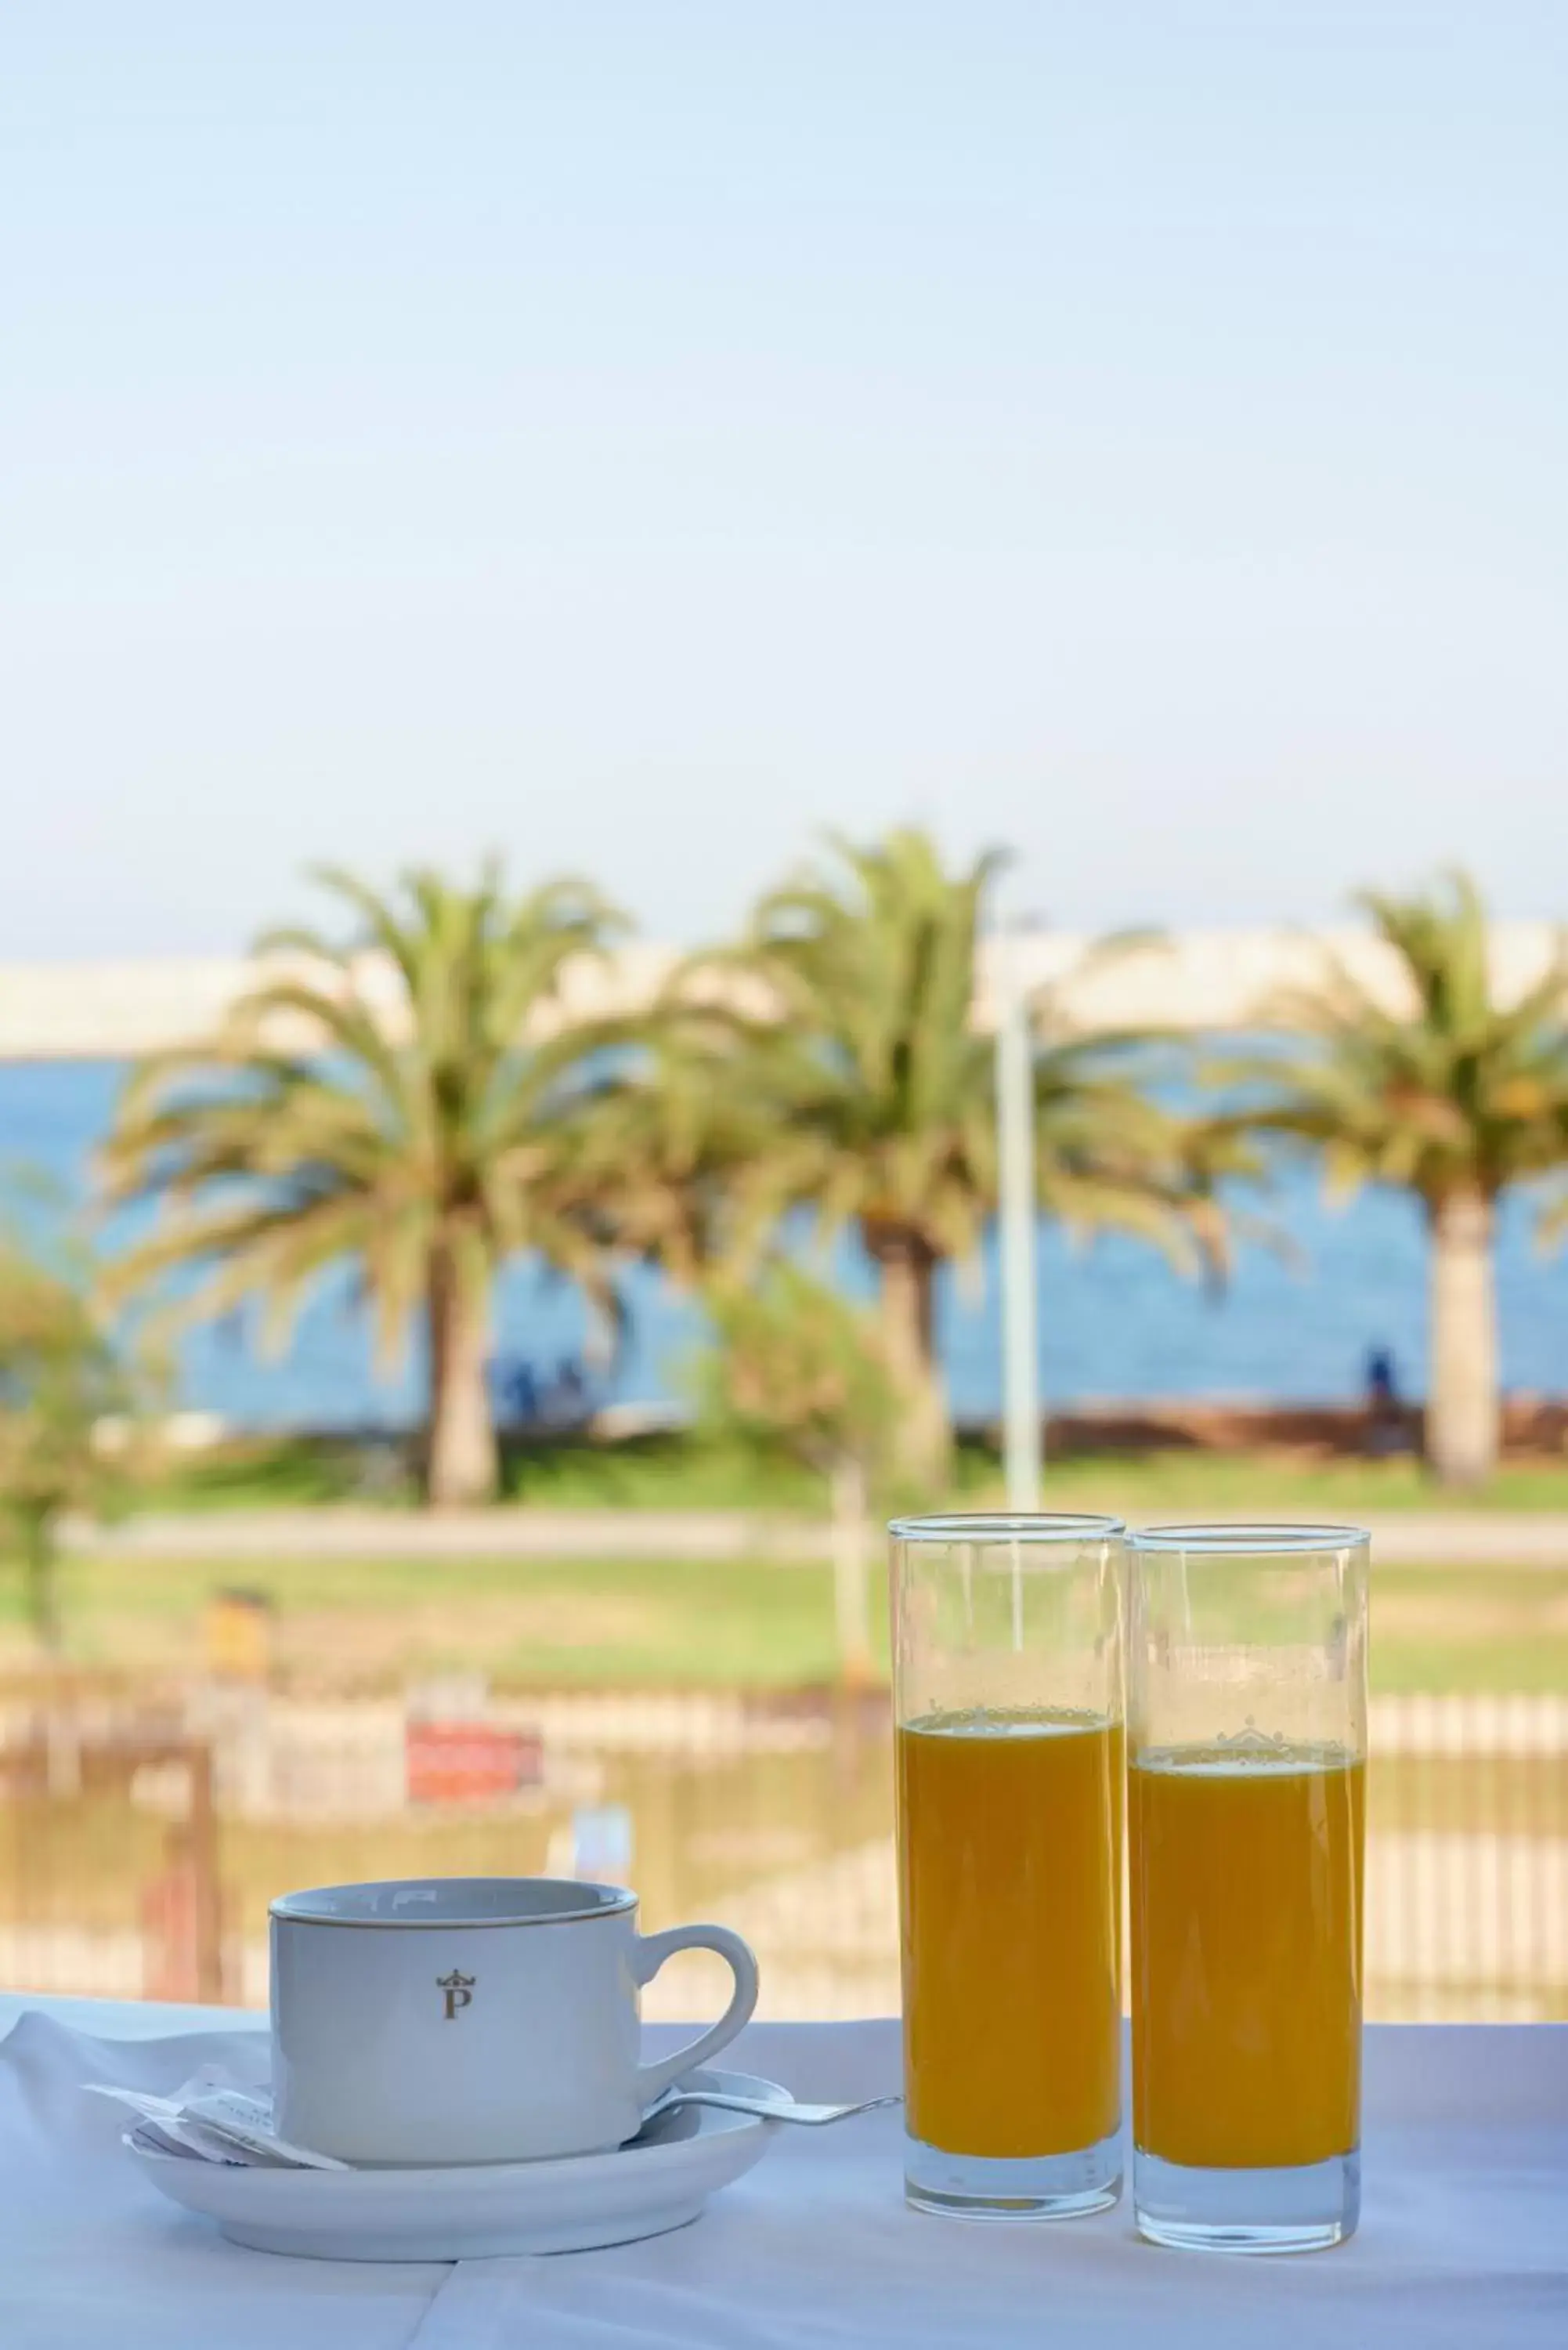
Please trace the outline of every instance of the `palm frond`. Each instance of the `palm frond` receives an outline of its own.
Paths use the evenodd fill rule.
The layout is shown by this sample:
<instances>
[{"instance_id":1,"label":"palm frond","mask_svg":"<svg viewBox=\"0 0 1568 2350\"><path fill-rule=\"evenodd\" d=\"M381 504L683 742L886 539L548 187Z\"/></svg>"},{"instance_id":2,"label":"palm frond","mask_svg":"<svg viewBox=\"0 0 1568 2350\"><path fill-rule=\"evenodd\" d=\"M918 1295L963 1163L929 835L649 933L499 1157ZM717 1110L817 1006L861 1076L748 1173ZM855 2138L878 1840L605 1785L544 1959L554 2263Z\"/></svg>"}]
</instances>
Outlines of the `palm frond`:
<instances>
[{"instance_id":1,"label":"palm frond","mask_svg":"<svg viewBox=\"0 0 1568 2350\"><path fill-rule=\"evenodd\" d=\"M1319 1154L1332 1191L1342 1195L1368 1181L1408 1187L1431 1208L1461 1192L1492 1199L1511 1183L1534 1181L1568 1164L1568 1027L1563 1024L1568 953L1561 944L1540 979L1511 1003L1498 1000L1490 977L1485 906L1470 877L1453 872L1428 895L1404 899L1369 891L1358 900L1403 973L1410 1008L1391 1012L1335 959L1316 990L1299 991L1278 1008L1302 1041L1302 1050L1286 1059L1241 1058L1210 1073L1239 1092L1231 1111L1237 1125Z\"/></svg>"},{"instance_id":2,"label":"palm frond","mask_svg":"<svg viewBox=\"0 0 1568 2350\"><path fill-rule=\"evenodd\" d=\"M577 960L600 956L625 920L587 881L565 878L510 899L494 859L466 890L421 868L385 896L338 868L318 877L353 916L354 929L336 939L299 925L265 941L272 957L205 1051L173 1054L140 1071L126 1088L101 1163L110 1203L160 1199L165 1220L114 1268L117 1292L184 1283L162 1305L176 1315L230 1313L247 1297L262 1300L275 1336L318 1278L339 1263L352 1266L384 1359L399 1351L439 1254L481 1311L496 1268L510 1253L533 1250L581 1284L601 1313L614 1313L606 1238L612 1170L587 1158L586 1127L604 1081L593 1066L601 1036L556 1016L563 974ZM372 977L379 966L394 974L394 993Z\"/></svg>"},{"instance_id":3,"label":"palm frond","mask_svg":"<svg viewBox=\"0 0 1568 2350\"><path fill-rule=\"evenodd\" d=\"M1002 860L992 855L950 875L928 836L905 830L870 846L831 837L826 859L803 868L757 903L739 947L703 964L708 973L748 977L777 1007L771 1021L715 1016L708 1028L711 1060L758 1106L756 1157L737 1173L741 1207L732 1229L753 1252L760 1233L794 1207L808 1210L819 1229L906 1230L937 1257L972 1258L997 1201L993 1050L974 1024L975 968L987 890ZM1071 1036L1048 990L1039 998L1036 1084L1043 1205L1069 1187L1075 1217L1160 1228L1164 1243L1189 1260L1205 1250L1194 1235L1218 1217L1181 1155L1181 1122L1147 1097L1164 1036ZM693 993L688 972L679 1000Z\"/></svg>"}]
</instances>

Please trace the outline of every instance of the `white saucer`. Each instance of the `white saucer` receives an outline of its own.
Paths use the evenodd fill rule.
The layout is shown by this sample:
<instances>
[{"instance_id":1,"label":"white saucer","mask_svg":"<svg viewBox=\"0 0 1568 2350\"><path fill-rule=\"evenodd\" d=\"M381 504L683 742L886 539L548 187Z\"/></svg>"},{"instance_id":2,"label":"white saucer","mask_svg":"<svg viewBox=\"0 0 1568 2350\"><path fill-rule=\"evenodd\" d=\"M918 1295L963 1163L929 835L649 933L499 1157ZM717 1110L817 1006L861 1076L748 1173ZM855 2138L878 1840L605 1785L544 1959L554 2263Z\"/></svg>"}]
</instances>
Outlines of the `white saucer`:
<instances>
[{"instance_id":1,"label":"white saucer","mask_svg":"<svg viewBox=\"0 0 1568 2350\"><path fill-rule=\"evenodd\" d=\"M170 2200L214 2220L223 2237L246 2247L297 2256L353 2261L432 2262L593 2249L658 2235L697 2219L709 2195L741 2176L759 2160L779 2124L717 2108L685 2107L653 2118L630 2144L607 2154L504 2165L330 2171L236 2167L161 2152L127 2132L124 2142L146 2178ZM739 2073L703 2067L689 2075L689 2085L783 2098L790 2094L775 2084Z\"/></svg>"}]
</instances>

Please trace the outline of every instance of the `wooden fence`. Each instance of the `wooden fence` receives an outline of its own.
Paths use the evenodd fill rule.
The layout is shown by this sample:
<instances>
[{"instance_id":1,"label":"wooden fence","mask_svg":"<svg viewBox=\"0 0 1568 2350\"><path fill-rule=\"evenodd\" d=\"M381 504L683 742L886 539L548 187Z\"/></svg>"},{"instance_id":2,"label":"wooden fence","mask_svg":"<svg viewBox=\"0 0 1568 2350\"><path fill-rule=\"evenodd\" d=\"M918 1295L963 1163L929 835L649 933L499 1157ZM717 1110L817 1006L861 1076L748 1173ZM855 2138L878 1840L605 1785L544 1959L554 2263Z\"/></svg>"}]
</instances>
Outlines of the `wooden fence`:
<instances>
[{"instance_id":1,"label":"wooden fence","mask_svg":"<svg viewBox=\"0 0 1568 2350\"><path fill-rule=\"evenodd\" d=\"M257 1688L207 1684L148 1698L103 1685L0 1696L0 1988L263 2002L267 1895L286 1886L368 1876L545 1870L623 1877L639 1887L649 1926L718 1913L752 1938L763 1960L765 2013L824 2017L890 2012L898 2003L896 1905L886 1703L825 1693L555 1690L491 1700L480 1690L432 1707L428 1694L405 1700L293 1700ZM1367 2012L1397 2019L1568 2018L1568 1697L1447 1695L1380 1698L1373 1705L1366 1900ZM690 2014L720 1991L696 1958L659 1978L648 2012Z\"/></svg>"}]
</instances>

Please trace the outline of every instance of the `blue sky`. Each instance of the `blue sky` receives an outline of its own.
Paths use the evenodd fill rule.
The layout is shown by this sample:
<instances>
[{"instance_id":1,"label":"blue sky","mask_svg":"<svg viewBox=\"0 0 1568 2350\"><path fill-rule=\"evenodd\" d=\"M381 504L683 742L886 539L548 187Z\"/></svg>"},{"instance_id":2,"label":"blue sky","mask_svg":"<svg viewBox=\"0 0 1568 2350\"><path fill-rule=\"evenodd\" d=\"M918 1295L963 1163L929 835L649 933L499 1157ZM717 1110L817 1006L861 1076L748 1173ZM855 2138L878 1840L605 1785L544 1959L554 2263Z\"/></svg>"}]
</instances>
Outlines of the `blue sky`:
<instances>
[{"instance_id":1,"label":"blue sky","mask_svg":"<svg viewBox=\"0 0 1568 2350\"><path fill-rule=\"evenodd\" d=\"M1472 861L1506 912L1563 914L1568 693L1568 11L1552 0L1245 0L534 5L55 4L13 14L0 37L0 958L224 950L296 905L306 859L463 861L496 843L521 875L590 867L659 935L692 938L719 926L821 826L929 820L958 852L1002 839L1022 852L1019 896L1069 925L1321 919L1363 878L1398 881L1454 855Z\"/></svg>"}]
</instances>

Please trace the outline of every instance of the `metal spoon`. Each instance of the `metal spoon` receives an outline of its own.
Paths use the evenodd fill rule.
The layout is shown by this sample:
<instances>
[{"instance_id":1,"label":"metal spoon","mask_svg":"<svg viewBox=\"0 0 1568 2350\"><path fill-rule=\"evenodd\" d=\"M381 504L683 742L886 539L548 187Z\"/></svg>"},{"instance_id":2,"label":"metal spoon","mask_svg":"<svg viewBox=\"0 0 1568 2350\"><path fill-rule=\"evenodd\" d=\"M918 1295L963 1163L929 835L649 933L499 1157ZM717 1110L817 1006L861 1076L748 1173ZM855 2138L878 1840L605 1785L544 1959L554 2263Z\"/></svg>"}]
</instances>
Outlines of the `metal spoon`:
<instances>
[{"instance_id":1,"label":"metal spoon","mask_svg":"<svg viewBox=\"0 0 1568 2350\"><path fill-rule=\"evenodd\" d=\"M824 2126L903 2103L901 2095L888 2095L851 2103L810 2103L700 2087L670 2089L650 2108L646 2117L649 2121L682 2106L700 2106L733 2111L767 2119L809 2126Z\"/></svg>"}]
</instances>

